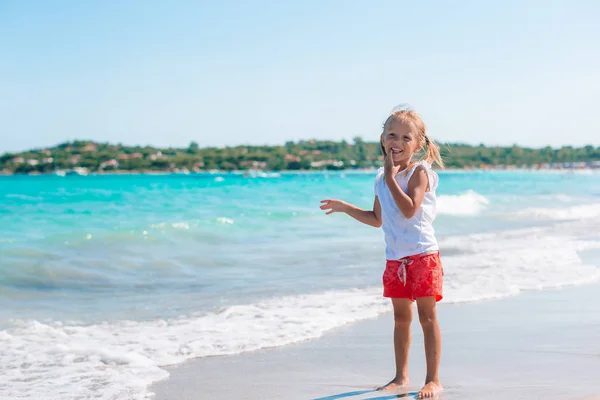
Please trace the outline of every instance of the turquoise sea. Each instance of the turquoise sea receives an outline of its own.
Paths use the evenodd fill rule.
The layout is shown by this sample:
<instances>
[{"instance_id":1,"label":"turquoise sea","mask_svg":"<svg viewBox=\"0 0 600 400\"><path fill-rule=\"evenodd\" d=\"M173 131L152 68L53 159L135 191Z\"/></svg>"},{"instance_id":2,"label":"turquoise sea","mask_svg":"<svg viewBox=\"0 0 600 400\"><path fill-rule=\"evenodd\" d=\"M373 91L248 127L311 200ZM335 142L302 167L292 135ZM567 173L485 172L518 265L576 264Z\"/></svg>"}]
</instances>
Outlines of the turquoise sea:
<instances>
[{"instance_id":1,"label":"turquoise sea","mask_svg":"<svg viewBox=\"0 0 600 400\"><path fill-rule=\"evenodd\" d=\"M381 296L381 274L385 263L382 232L339 214L328 216L318 209L321 198L341 198L366 208L373 204L374 172L244 174L57 176L0 176L0 348L0 399L149 399L148 384L167 376L162 366L180 363L190 358L231 354L317 338L331 329L389 311L389 304ZM440 173L436 226L445 272L445 302L467 302L516 295L523 291L582 284L600 279L600 172L450 171Z\"/></svg>"}]
</instances>

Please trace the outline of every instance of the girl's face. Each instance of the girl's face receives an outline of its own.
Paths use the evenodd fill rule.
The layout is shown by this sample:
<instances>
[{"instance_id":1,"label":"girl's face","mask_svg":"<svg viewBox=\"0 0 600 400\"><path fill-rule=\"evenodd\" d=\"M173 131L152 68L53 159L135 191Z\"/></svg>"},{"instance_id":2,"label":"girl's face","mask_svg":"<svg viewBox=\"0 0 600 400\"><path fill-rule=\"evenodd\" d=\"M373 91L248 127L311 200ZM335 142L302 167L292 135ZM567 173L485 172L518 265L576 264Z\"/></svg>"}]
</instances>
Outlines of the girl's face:
<instances>
[{"instance_id":1,"label":"girl's face","mask_svg":"<svg viewBox=\"0 0 600 400\"><path fill-rule=\"evenodd\" d=\"M418 152L422 147L422 141L420 140L418 131L415 125L411 122L407 122L396 120L392 120L387 124L381 137L382 144L386 154L391 155L395 165L409 163L414 153Z\"/></svg>"}]
</instances>

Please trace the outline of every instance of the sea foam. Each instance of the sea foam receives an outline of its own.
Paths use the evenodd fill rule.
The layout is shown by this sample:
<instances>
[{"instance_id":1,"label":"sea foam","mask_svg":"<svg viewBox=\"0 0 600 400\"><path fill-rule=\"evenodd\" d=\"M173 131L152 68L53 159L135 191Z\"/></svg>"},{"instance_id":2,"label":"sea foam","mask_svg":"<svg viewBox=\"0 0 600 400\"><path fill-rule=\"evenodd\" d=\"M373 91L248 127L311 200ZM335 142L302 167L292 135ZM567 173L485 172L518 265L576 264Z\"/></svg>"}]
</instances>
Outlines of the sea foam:
<instances>
[{"instance_id":1,"label":"sea foam","mask_svg":"<svg viewBox=\"0 0 600 400\"><path fill-rule=\"evenodd\" d=\"M441 215L466 216L471 216L479 214L486 209L489 204L489 200L485 197L471 190L459 195L440 195L437 199L437 213Z\"/></svg>"}]
</instances>

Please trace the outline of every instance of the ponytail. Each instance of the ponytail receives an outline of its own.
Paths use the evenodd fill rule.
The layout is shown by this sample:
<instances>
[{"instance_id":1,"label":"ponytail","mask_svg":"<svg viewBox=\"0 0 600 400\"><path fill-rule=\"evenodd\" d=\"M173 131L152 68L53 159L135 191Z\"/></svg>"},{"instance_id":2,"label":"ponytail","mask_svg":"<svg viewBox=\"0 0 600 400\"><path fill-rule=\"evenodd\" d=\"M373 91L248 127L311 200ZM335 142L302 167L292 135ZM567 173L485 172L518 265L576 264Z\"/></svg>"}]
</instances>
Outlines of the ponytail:
<instances>
[{"instance_id":1,"label":"ponytail","mask_svg":"<svg viewBox=\"0 0 600 400\"><path fill-rule=\"evenodd\" d=\"M444 169L444 163L441 156L439 146L424 133L425 149L425 154L423 158L426 161L432 166L434 162L437 163L440 168Z\"/></svg>"}]
</instances>

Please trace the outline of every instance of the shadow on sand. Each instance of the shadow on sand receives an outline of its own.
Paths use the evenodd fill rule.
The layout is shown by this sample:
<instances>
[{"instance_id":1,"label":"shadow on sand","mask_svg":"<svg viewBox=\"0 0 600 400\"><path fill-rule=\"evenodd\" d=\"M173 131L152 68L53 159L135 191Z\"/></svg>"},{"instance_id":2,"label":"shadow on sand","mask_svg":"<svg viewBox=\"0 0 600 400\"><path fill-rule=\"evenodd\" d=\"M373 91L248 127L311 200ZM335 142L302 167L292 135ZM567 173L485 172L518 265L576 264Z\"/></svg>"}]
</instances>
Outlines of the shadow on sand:
<instances>
[{"instance_id":1,"label":"shadow on sand","mask_svg":"<svg viewBox=\"0 0 600 400\"><path fill-rule=\"evenodd\" d=\"M374 389L372 390L352 391L319 398L312 400L335 400L355 396L357 396L369 393L374 393L378 391ZM367 398L363 400L389 400L403 398L412 398L416 399L418 392L410 392L406 393L386 395Z\"/></svg>"}]
</instances>

